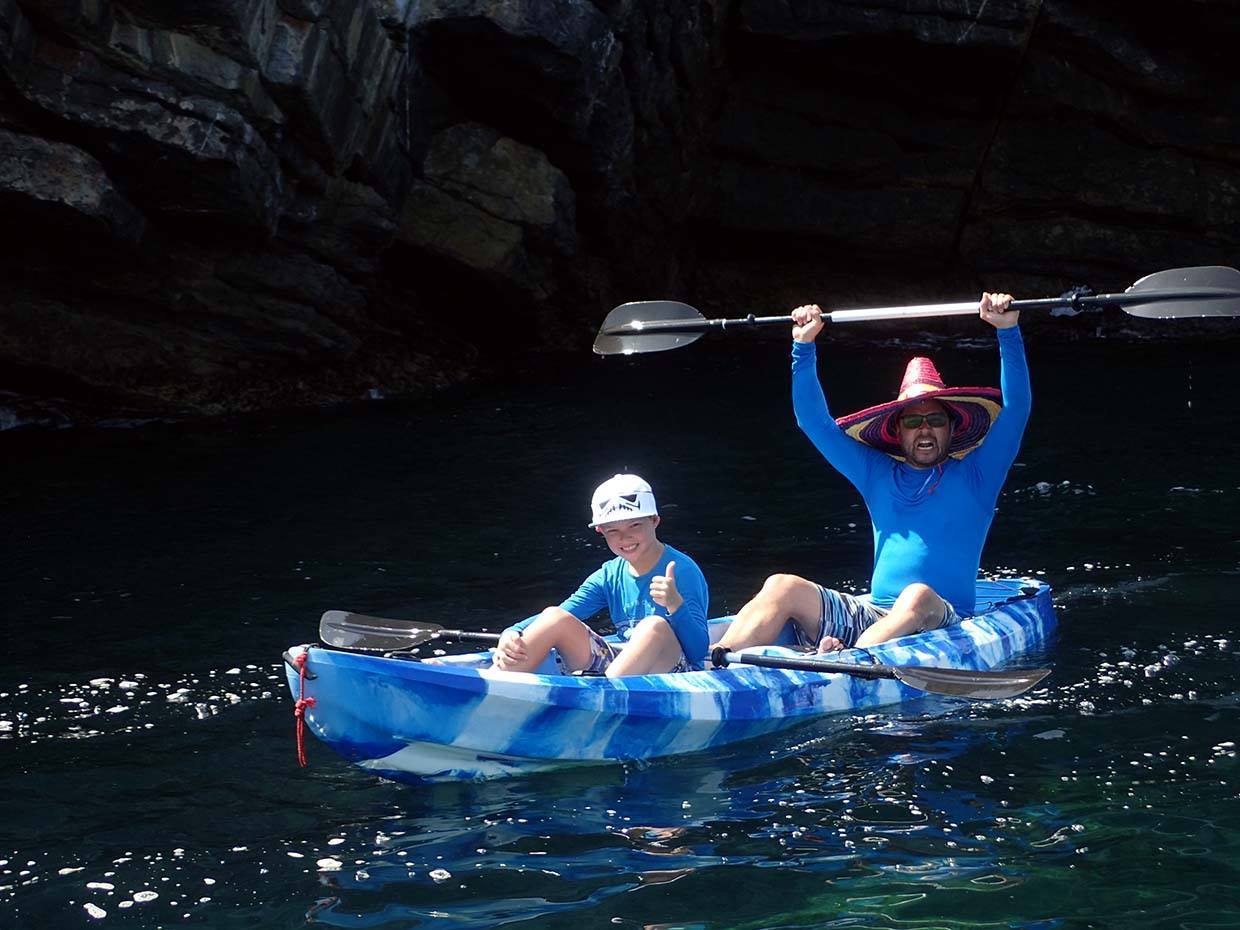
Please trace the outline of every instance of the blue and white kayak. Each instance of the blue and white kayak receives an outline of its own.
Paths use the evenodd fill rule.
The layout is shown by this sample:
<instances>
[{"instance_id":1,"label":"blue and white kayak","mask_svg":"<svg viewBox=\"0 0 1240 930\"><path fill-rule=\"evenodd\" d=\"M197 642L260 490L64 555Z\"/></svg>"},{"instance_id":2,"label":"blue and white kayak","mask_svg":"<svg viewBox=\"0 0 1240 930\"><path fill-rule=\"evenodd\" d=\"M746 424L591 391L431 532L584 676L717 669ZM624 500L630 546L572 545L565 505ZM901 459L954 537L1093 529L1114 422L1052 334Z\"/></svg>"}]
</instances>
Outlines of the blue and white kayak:
<instances>
[{"instance_id":1,"label":"blue and white kayak","mask_svg":"<svg viewBox=\"0 0 1240 930\"><path fill-rule=\"evenodd\" d=\"M294 646L287 653L311 673L303 679L291 665L286 671L293 698L306 697L304 718L311 731L343 757L383 777L397 780L484 779L576 764L645 760L708 749L774 732L820 716L888 705L923 696L922 692L894 679L867 679L848 674L766 668L743 664L695 672L617 678L505 672L490 667L490 652L442 658L437 665L406 657L366 655L315 646ZM1026 578L977 582L977 614L953 627L919 633L861 650L853 649L832 655L841 661L980 670L995 669L1043 646L1056 626L1049 586ZM787 647L770 646L740 651L740 655L801 656Z\"/></svg>"}]
</instances>

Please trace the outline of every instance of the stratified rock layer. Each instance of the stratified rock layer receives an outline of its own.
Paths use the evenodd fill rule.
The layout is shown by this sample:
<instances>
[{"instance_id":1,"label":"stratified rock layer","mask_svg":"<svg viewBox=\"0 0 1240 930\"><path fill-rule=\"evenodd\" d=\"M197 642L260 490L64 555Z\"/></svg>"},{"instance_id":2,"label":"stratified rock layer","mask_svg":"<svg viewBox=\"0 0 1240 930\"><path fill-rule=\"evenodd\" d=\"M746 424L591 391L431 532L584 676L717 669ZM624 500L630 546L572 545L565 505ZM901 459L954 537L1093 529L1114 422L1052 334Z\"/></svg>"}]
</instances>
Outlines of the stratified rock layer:
<instances>
[{"instance_id":1,"label":"stratified rock layer","mask_svg":"<svg viewBox=\"0 0 1240 930\"><path fill-rule=\"evenodd\" d=\"M1185 264L1234 264L1240 232L1240 80L1231 64L1240 34L1240 6L1233 2L1143 8L1115 0L689 0L204 0L176 5L145 0L0 0L0 392L4 426L22 422L22 395L37 422L255 409L436 387L521 351L581 350L610 305L624 300L676 296L728 314L813 299L838 306L957 298L984 286L1042 295L1082 281L1117 290L1148 271ZM478 308L504 308L504 334L463 323Z\"/></svg>"},{"instance_id":2,"label":"stratified rock layer","mask_svg":"<svg viewBox=\"0 0 1240 930\"><path fill-rule=\"evenodd\" d=\"M827 0L741 0L737 30L729 45L732 79L713 134L714 179L697 215L697 240L706 242L698 281L721 300L736 287L769 300L926 300L986 285L1044 295L1079 280L1117 291L1147 272L1189 264L1234 264L1240 233L1240 118L1235 103L1240 90L1230 53L1240 35L1240 9L1235 3L1145 7L1106 0L922 0L856 3Z\"/></svg>"}]
</instances>

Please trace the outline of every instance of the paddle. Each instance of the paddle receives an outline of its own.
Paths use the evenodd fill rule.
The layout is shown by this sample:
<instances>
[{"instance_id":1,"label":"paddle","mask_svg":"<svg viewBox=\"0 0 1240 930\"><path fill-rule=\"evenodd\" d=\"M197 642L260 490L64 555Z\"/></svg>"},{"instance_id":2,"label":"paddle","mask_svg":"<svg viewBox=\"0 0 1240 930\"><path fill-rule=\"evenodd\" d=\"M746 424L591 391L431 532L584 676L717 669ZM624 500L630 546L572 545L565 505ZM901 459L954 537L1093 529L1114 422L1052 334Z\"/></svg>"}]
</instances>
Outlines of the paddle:
<instances>
[{"instance_id":1,"label":"paddle","mask_svg":"<svg viewBox=\"0 0 1240 930\"><path fill-rule=\"evenodd\" d=\"M483 642L494 644L499 641L500 634L447 629L441 626L427 623L415 624L409 621L370 616L339 610L328 610L321 616L319 638L327 646L356 651L385 653L406 650L439 639L448 639Z\"/></svg>"},{"instance_id":2,"label":"paddle","mask_svg":"<svg viewBox=\"0 0 1240 930\"><path fill-rule=\"evenodd\" d=\"M1068 308L1078 310L1115 304L1131 315L1144 318L1225 317L1240 316L1240 271L1227 266L1200 266L1159 271L1141 278L1121 294L1070 296L1012 301L1011 308L1021 310ZM690 305L674 301L635 301L617 306L606 317L593 345L594 352L601 355L630 354L670 350L694 342L708 330L792 323L789 315L778 316L707 319ZM824 320L835 323L977 314L977 300L955 303L831 311L822 315Z\"/></svg>"},{"instance_id":3,"label":"paddle","mask_svg":"<svg viewBox=\"0 0 1240 930\"><path fill-rule=\"evenodd\" d=\"M724 647L716 647L711 654L712 664L721 668L735 663L779 669L845 674L868 679L895 679L916 689L935 694L980 699L997 699L1013 697L1023 693L1049 674L1050 669L973 670L926 666L862 665L814 656L788 657L757 654L739 654L727 651Z\"/></svg>"},{"instance_id":4,"label":"paddle","mask_svg":"<svg viewBox=\"0 0 1240 930\"><path fill-rule=\"evenodd\" d=\"M931 693L980 699L995 699L1015 696L1030 688L1049 673L1049 669L981 671L925 666L862 665L814 656L780 657L731 653L720 647L711 654L712 663L719 668L735 663L785 669L843 673L869 679L883 678L896 679L912 687ZM496 643L500 634L447 629L435 624L414 624L409 621L371 616L338 610L328 610L321 616L320 640L328 646L355 651L384 653L402 651L439 639L452 639Z\"/></svg>"}]
</instances>

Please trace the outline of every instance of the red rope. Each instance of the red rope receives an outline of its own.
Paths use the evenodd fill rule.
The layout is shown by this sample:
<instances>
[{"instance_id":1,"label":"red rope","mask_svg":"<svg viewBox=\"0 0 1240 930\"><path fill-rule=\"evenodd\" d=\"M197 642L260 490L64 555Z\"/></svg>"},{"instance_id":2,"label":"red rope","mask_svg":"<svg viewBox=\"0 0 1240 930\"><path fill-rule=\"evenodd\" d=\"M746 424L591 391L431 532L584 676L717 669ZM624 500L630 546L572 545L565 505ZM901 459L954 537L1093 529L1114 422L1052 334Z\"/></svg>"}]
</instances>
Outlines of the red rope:
<instances>
[{"instance_id":1,"label":"red rope","mask_svg":"<svg viewBox=\"0 0 1240 930\"><path fill-rule=\"evenodd\" d=\"M299 767L307 767L307 762L304 737L305 712L308 707L313 707L316 703L313 697L305 697L304 692L305 688L307 652L303 652L295 658L294 662L299 670L299 697L295 703L296 733L296 742Z\"/></svg>"}]
</instances>

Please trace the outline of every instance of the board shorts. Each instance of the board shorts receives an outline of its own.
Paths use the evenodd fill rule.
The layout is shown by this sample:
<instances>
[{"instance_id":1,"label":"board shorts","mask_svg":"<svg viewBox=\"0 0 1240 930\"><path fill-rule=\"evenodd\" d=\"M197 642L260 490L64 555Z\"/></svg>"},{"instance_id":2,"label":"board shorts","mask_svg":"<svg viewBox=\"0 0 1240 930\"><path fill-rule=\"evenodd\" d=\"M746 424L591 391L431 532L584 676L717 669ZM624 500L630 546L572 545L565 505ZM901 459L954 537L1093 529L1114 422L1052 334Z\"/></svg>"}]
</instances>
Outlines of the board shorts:
<instances>
[{"instance_id":1,"label":"board shorts","mask_svg":"<svg viewBox=\"0 0 1240 930\"><path fill-rule=\"evenodd\" d=\"M618 644L610 642L592 629L587 627L590 649L590 660L586 667L580 670L571 670L565 666L562 658L557 651L556 660L562 673L569 674L573 673L588 676L603 675L610 664L616 659L621 651ZM677 663L669 672L673 673L689 671L690 667L682 651Z\"/></svg>"},{"instance_id":2,"label":"board shorts","mask_svg":"<svg viewBox=\"0 0 1240 930\"><path fill-rule=\"evenodd\" d=\"M852 647L863 631L890 613L890 609L873 604L869 595L856 596L818 585L822 607L816 634L810 642L799 624L791 624L795 632L798 645L816 649L823 636L831 635L845 643L846 647ZM916 632L951 626L960 622L961 618L951 604L944 600L945 614L937 624L929 624Z\"/></svg>"}]
</instances>

